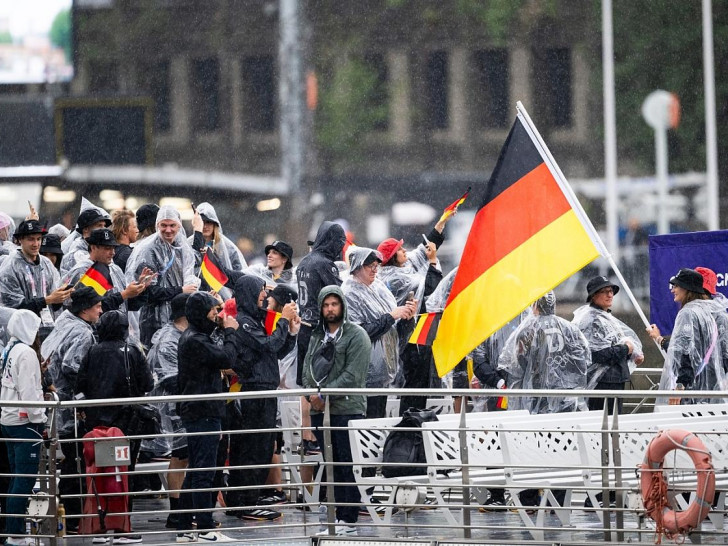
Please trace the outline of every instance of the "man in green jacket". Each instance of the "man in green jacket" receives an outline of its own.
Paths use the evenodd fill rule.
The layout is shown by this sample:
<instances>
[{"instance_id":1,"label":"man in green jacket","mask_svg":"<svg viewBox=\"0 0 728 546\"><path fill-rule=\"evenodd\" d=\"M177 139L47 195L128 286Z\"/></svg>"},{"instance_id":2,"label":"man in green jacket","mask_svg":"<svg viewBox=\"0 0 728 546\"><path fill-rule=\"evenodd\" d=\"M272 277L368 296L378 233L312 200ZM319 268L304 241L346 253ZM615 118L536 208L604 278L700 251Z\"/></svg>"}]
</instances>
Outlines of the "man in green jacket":
<instances>
[{"instance_id":1,"label":"man in green jacket","mask_svg":"<svg viewBox=\"0 0 728 546\"><path fill-rule=\"evenodd\" d=\"M371 343L365 330L358 325L348 321L346 300L339 286L326 286L320 292L318 298L320 317L319 325L312 333L303 368L303 386L307 388L365 388L367 373L371 356ZM335 430L331 432L332 449L334 462L352 462L352 458L347 429L350 420L364 418L366 411L366 397L362 395L337 395L329 398L331 427L341 427L345 430ZM356 526L361 498L355 483L352 466L334 466L334 481L338 484L352 484L335 486L334 494L337 502L351 505L336 507L336 536L349 536L358 534ZM326 398L318 394L308 397L311 405L311 421L318 444L324 446L323 429L323 413Z\"/></svg>"}]
</instances>

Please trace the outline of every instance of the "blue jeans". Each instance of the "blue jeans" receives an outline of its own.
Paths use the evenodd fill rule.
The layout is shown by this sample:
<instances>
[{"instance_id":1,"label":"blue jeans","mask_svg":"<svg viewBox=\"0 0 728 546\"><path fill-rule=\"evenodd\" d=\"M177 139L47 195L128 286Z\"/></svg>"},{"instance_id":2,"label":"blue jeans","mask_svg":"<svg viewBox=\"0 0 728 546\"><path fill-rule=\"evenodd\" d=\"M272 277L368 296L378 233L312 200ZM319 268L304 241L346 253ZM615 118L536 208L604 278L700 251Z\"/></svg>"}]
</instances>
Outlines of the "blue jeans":
<instances>
[{"instance_id":1,"label":"blue jeans","mask_svg":"<svg viewBox=\"0 0 728 546\"><path fill-rule=\"evenodd\" d=\"M336 506L336 519L348 523L357 523L361 499L358 488L355 483L352 465L337 466L334 469L334 481L339 485L335 485L334 490L335 499L329 499L329 502L352 503L354 506ZM348 430L331 430L332 452L334 462L352 462L352 457ZM324 448L324 431L320 428L323 424L323 414L312 414L311 423L315 427L314 434L320 446ZM349 420L362 419L364 415L330 415L331 427L348 427Z\"/></svg>"},{"instance_id":2,"label":"blue jeans","mask_svg":"<svg viewBox=\"0 0 728 546\"><path fill-rule=\"evenodd\" d=\"M32 424L12 426L1 425L3 436L8 439L27 439L36 441L6 442L11 474L37 474L39 469L39 457L42 438L41 432L44 424ZM24 495L24 497L9 497L7 501L7 508L8 514L15 514L24 515L26 511L27 499L30 494L37 478L12 476L8 491L8 495ZM26 530L24 517L7 518L6 529L8 534L24 535Z\"/></svg>"},{"instance_id":3,"label":"blue jeans","mask_svg":"<svg viewBox=\"0 0 728 546\"><path fill-rule=\"evenodd\" d=\"M197 513L187 512L180 513L177 527L179 531L191 529L193 515L196 520L198 530L208 530L214 528L214 522L211 511L204 511L215 507L216 495L215 491L182 493L180 497L180 509L184 510L189 509L201 510ZM188 469L214 468L216 464L217 452L219 441L219 434L188 436ZM207 471L188 471L181 489L197 489L213 487L215 470ZM188 433L207 432L213 433L221 431L221 418L207 417L190 421L183 419L182 423Z\"/></svg>"}]
</instances>

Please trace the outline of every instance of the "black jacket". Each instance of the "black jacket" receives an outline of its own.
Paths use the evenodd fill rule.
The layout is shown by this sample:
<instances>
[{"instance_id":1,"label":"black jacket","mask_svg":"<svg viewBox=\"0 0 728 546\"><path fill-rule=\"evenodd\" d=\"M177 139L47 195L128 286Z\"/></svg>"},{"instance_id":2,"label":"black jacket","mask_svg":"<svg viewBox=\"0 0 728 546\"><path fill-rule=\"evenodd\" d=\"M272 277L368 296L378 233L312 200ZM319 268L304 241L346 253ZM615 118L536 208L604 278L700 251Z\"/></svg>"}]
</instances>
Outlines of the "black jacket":
<instances>
[{"instance_id":1,"label":"black jacket","mask_svg":"<svg viewBox=\"0 0 728 546\"><path fill-rule=\"evenodd\" d=\"M128 245L124 244L121 244L116 248L113 260L124 272L126 269L126 264L128 259L132 252L132 248Z\"/></svg>"},{"instance_id":2,"label":"black jacket","mask_svg":"<svg viewBox=\"0 0 728 546\"><path fill-rule=\"evenodd\" d=\"M279 361L294 349L297 337L288 333L289 321L280 317L276 328L269 337L263 326L265 311L257 306L258 297L264 285L264 280L254 276L243 276L236 281L235 292L238 313L236 317L241 327L236 331L243 348L233 368L238 374L243 390L275 390L280 382Z\"/></svg>"},{"instance_id":3,"label":"black jacket","mask_svg":"<svg viewBox=\"0 0 728 546\"><path fill-rule=\"evenodd\" d=\"M302 259L297 268L296 273L297 274L300 312L302 320L314 325L318 320L320 311L317 306L317 300L320 290L325 286L333 285L340 286L342 282L335 261L342 259L342 251L346 242L346 236L342 227L338 224L326 221L320 225L312 251Z\"/></svg>"},{"instance_id":4,"label":"black jacket","mask_svg":"<svg viewBox=\"0 0 728 546\"><path fill-rule=\"evenodd\" d=\"M102 315L96 326L100 342L90 348L80 365L76 382L75 393L83 393L87 399L102 399L136 397L143 396L153 388L153 379L150 368L144 355L136 344L127 344L128 322L126 314L120 311L109 311ZM87 427L92 428L99 426L121 426L123 431L123 416L126 406L85 407ZM127 382L127 360L129 369L129 378Z\"/></svg>"},{"instance_id":5,"label":"black jacket","mask_svg":"<svg viewBox=\"0 0 728 546\"><path fill-rule=\"evenodd\" d=\"M224 329L215 341L212 335L217 326L206 317L211 308L218 304L217 300L207 293L195 292L187 300L186 311L189 327L181 336L178 347L178 392L182 395L214 394L223 392L223 384L221 370L233 368L236 357L241 347L240 341L232 328ZM222 418L225 413L225 400L211 401L180 402L179 407L180 416L184 420L195 420L206 417Z\"/></svg>"}]
</instances>

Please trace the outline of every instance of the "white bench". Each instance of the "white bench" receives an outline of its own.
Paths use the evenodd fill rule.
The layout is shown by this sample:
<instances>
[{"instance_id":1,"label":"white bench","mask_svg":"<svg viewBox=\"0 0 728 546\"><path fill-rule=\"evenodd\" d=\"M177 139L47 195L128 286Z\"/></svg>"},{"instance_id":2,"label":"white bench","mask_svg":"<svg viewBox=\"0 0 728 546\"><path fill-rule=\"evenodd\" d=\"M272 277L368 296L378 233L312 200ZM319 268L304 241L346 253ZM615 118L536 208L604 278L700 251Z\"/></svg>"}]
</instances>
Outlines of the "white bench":
<instances>
[{"instance_id":1,"label":"white bench","mask_svg":"<svg viewBox=\"0 0 728 546\"><path fill-rule=\"evenodd\" d=\"M426 402L426 408L434 410L437 415L446 414L452 414L454 410L454 401L452 396L445 396L441 398L428 398ZM386 411L386 417L396 417L399 415L400 403L399 397L393 396L389 396L387 400Z\"/></svg>"}]
</instances>

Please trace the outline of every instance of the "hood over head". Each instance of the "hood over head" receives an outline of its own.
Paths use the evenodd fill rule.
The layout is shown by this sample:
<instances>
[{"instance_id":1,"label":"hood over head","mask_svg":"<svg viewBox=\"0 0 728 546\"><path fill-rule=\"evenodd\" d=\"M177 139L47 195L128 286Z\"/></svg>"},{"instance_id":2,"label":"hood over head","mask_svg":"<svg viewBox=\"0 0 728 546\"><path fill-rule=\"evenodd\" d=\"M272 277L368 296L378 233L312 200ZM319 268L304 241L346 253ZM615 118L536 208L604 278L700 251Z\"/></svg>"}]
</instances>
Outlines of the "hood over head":
<instances>
[{"instance_id":1,"label":"hood over head","mask_svg":"<svg viewBox=\"0 0 728 546\"><path fill-rule=\"evenodd\" d=\"M328 221L323 221L319 228L313 246L313 251L319 251L332 261L341 259L342 255L342 251L346 243L346 235L344 230L341 225Z\"/></svg>"},{"instance_id":2,"label":"hood over head","mask_svg":"<svg viewBox=\"0 0 728 546\"><path fill-rule=\"evenodd\" d=\"M348 308L346 299L342 290L339 286L329 285L321 289L319 293L318 300L319 315L321 320L321 324L325 327L325 323L321 311L324 300L330 295L337 295L341 300L343 307L343 319L344 323L348 322Z\"/></svg>"},{"instance_id":3,"label":"hood over head","mask_svg":"<svg viewBox=\"0 0 728 546\"><path fill-rule=\"evenodd\" d=\"M185 308L185 314L190 325L200 332L208 334L212 333L216 327L215 323L207 318L207 316L211 309L219 305L219 301L211 295L205 292L194 292L187 300Z\"/></svg>"},{"instance_id":4,"label":"hood over head","mask_svg":"<svg viewBox=\"0 0 728 546\"><path fill-rule=\"evenodd\" d=\"M370 248L356 246L358 247L350 247L350 250L348 251L350 268L350 273L354 273L358 269L375 261L383 262L382 254L378 251Z\"/></svg>"},{"instance_id":5,"label":"hood over head","mask_svg":"<svg viewBox=\"0 0 728 546\"><path fill-rule=\"evenodd\" d=\"M261 291L265 286L265 281L259 277L254 275L244 275L237 280L235 286L235 298L237 305L238 315L245 315L253 318L258 321L264 316L265 310L258 307L258 299Z\"/></svg>"},{"instance_id":6,"label":"hood over head","mask_svg":"<svg viewBox=\"0 0 728 546\"><path fill-rule=\"evenodd\" d=\"M157 213L156 221L155 222L155 226L158 226L159 223L165 220L171 220L177 222L181 226L182 226L180 214L174 207L167 205L161 207Z\"/></svg>"},{"instance_id":7,"label":"hood over head","mask_svg":"<svg viewBox=\"0 0 728 546\"><path fill-rule=\"evenodd\" d=\"M103 313L96 324L96 328L100 341L109 341L124 340L128 337L129 325L126 313L118 310L114 310Z\"/></svg>"},{"instance_id":8,"label":"hood over head","mask_svg":"<svg viewBox=\"0 0 728 546\"><path fill-rule=\"evenodd\" d=\"M31 345L34 341L37 335L41 321L40 317L31 311L22 309L16 311L10 318L8 324L8 332L11 336L16 338L26 345Z\"/></svg>"},{"instance_id":9,"label":"hood over head","mask_svg":"<svg viewBox=\"0 0 728 546\"><path fill-rule=\"evenodd\" d=\"M535 302L536 306L539 311L541 315L555 315L555 310L556 298L553 291L549 291Z\"/></svg>"},{"instance_id":10,"label":"hood over head","mask_svg":"<svg viewBox=\"0 0 728 546\"><path fill-rule=\"evenodd\" d=\"M15 223L11 217L5 213L0 212L0 241L10 241L13 233L14 233L16 228Z\"/></svg>"},{"instance_id":11,"label":"hood over head","mask_svg":"<svg viewBox=\"0 0 728 546\"><path fill-rule=\"evenodd\" d=\"M215 224L220 228L221 226L219 219L214 208L211 204L207 202L202 202L197 207L197 211L200 215L204 221L211 222Z\"/></svg>"}]
</instances>

